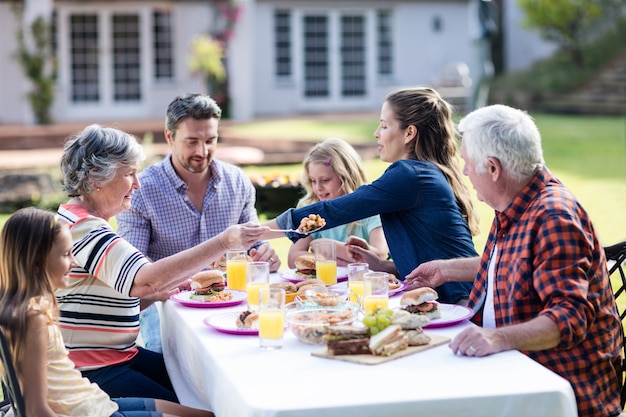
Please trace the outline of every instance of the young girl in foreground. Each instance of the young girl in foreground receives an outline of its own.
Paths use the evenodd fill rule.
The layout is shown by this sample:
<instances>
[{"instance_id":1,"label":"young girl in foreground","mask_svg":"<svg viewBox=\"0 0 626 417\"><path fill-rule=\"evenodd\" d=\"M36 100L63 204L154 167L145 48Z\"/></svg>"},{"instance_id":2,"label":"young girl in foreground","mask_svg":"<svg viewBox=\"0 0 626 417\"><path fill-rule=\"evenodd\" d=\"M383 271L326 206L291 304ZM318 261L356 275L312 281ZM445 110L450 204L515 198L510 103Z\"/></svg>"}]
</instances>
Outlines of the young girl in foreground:
<instances>
[{"instance_id":1,"label":"young girl in foreground","mask_svg":"<svg viewBox=\"0 0 626 417\"><path fill-rule=\"evenodd\" d=\"M303 183L307 193L298 203L298 207L306 206L322 200L327 200L339 197L351 193L360 186L367 183L367 179L361 163L361 158L353 147L345 141L337 138L329 138L313 147L303 161ZM349 236L355 236L364 240L376 255L383 259L387 258L388 248L379 215L377 215L314 233L295 242L289 250L288 263L290 267L294 267L295 259L299 256L308 253L313 241L319 239L336 240L337 256L337 265L344 265L353 262L344 245Z\"/></svg>"},{"instance_id":2,"label":"young girl in foreground","mask_svg":"<svg viewBox=\"0 0 626 417\"><path fill-rule=\"evenodd\" d=\"M0 235L0 323L7 337L25 401L27 415L40 417L61 416L121 417L125 416L142 417L175 416L208 417L213 413L194 409L166 401L143 398L125 398L113 400L95 384L82 377L68 357L58 325L58 311L54 291L67 285L69 270L76 265L72 252L72 238L67 225L49 212L33 208L18 210L8 219Z\"/></svg>"}]
</instances>

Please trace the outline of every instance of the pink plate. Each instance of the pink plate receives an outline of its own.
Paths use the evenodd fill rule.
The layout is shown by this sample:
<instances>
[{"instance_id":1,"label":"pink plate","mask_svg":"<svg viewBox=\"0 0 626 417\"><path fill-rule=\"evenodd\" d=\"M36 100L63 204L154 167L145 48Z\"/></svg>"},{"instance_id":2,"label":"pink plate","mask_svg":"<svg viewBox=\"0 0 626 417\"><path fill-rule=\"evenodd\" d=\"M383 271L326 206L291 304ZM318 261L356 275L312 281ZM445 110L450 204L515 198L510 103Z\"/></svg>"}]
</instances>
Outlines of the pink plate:
<instances>
[{"instance_id":1,"label":"pink plate","mask_svg":"<svg viewBox=\"0 0 626 417\"><path fill-rule=\"evenodd\" d=\"M404 282L401 282L399 287L395 289L389 290L389 295L390 297L396 295L400 293L405 289L406 285Z\"/></svg>"},{"instance_id":2,"label":"pink plate","mask_svg":"<svg viewBox=\"0 0 626 417\"><path fill-rule=\"evenodd\" d=\"M279 276L284 279L293 283L297 283L306 280L297 276L296 275L296 270L294 269L279 271ZM337 266L337 282L343 282L348 280L347 267L341 266Z\"/></svg>"},{"instance_id":3,"label":"pink plate","mask_svg":"<svg viewBox=\"0 0 626 417\"><path fill-rule=\"evenodd\" d=\"M219 302L211 302L197 301L190 298L192 291L183 291L177 294L173 294L170 299L188 307L203 308L220 308L238 305L247 299L247 293L243 291L227 290L234 296L231 300Z\"/></svg>"},{"instance_id":4,"label":"pink plate","mask_svg":"<svg viewBox=\"0 0 626 417\"><path fill-rule=\"evenodd\" d=\"M430 323L422 328L435 328L446 327L454 325L472 317L474 313L470 308L464 306L451 304L444 304L440 303L439 308L442 314L442 317L437 319L432 319Z\"/></svg>"},{"instance_id":5,"label":"pink plate","mask_svg":"<svg viewBox=\"0 0 626 417\"><path fill-rule=\"evenodd\" d=\"M236 325L236 319L242 312L225 312L227 313L217 314L206 317L203 321L205 325L218 331L223 333L235 335L258 335L258 329L244 328L238 328Z\"/></svg>"}]
</instances>

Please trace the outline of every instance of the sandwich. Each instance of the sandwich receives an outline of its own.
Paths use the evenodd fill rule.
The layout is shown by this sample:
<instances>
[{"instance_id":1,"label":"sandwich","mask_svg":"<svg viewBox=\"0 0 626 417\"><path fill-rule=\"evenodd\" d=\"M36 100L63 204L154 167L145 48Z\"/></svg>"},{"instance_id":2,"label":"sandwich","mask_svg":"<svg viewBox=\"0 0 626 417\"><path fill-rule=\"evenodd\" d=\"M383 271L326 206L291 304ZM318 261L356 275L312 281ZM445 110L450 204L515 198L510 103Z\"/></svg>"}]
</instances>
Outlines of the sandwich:
<instances>
[{"instance_id":1,"label":"sandwich","mask_svg":"<svg viewBox=\"0 0 626 417\"><path fill-rule=\"evenodd\" d=\"M406 311L413 314L421 314L427 316L430 320L442 317L441 316L441 312L439 308L439 304L435 301L438 297L437 293L433 288L423 287L416 289L404 293L400 300L401 308Z\"/></svg>"},{"instance_id":2,"label":"sandwich","mask_svg":"<svg viewBox=\"0 0 626 417\"><path fill-rule=\"evenodd\" d=\"M370 338L369 347L371 354L382 356L390 356L397 352L406 349L409 345L409 339L399 325L392 324Z\"/></svg>"},{"instance_id":3,"label":"sandwich","mask_svg":"<svg viewBox=\"0 0 626 417\"><path fill-rule=\"evenodd\" d=\"M357 327L349 325L337 325L335 326L329 326L325 338L328 353L335 356L339 355L360 354L370 354L369 344L370 340L369 335L369 329L366 327Z\"/></svg>"},{"instance_id":4,"label":"sandwich","mask_svg":"<svg viewBox=\"0 0 626 417\"><path fill-rule=\"evenodd\" d=\"M430 323L430 319L425 314L412 314L405 310L399 309L394 311L392 318L392 323L400 326L404 332L408 339L408 346L416 346L425 345L429 343L431 339L429 336L424 333L422 327Z\"/></svg>"},{"instance_id":5,"label":"sandwich","mask_svg":"<svg viewBox=\"0 0 626 417\"><path fill-rule=\"evenodd\" d=\"M294 262L296 269L296 277L304 279L309 279L316 278L316 265L315 256L312 254L305 254L297 257Z\"/></svg>"},{"instance_id":6,"label":"sandwich","mask_svg":"<svg viewBox=\"0 0 626 417\"><path fill-rule=\"evenodd\" d=\"M190 299L201 301L215 301L210 297L214 297L224 290L226 285L224 277L220 271L216 270L207 270L196 273L192 278L191 285L192 292Z\"/></svg>"},{"instance_id":7,"label":"sandwich","mask_svg":"<svg viewBox=\"0 0 626 417\"><path fill-rule=\"evenodd\" d=\"M241 328L258 329L259 325L259 317L258 313L246 310L239 315L236 320L236 327Z\"/></svg>"}]
</instances>

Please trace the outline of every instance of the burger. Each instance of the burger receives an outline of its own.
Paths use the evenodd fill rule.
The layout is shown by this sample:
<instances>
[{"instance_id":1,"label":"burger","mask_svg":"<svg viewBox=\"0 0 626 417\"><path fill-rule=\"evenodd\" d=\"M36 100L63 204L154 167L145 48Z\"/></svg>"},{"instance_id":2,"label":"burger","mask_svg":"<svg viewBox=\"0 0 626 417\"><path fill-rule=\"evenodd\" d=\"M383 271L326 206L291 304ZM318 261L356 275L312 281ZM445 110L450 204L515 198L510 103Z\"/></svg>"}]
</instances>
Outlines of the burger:
<instances>
[{"instance_id":1,"label":"burger","mask_svg":"<svg viewBox=\"0 0 626 417\"><path fill-rule=\"evenodd\" d=\"M434 301L439 297L437 293L433 288L423 287L416 289L404 293L400 300L401 308L409 313L426 315L430 319L436 319L441 317L441 313L438 302Z\"/></svg>"},{"instance_id":2,"label":"burger","mask_svg":"<svg viewBox=\"0 0 626 417\"><path fill-rule=\"evenodd\" d=\"M298 278L307 279L316 278L316 265L315 256L312 254L305 254L297 257L294 262L296 269L296 275Z\"/></svg>"},{"instance_id":3,"label":"burger","mask_svg":"<svg viewBox=\"0 0 626 417\"><path fill-rule=\"evenodd\" d=\"M370 354L369 344L370 340L369 335L369 329L366 327L359 327L348 325L336 325L329 326L325 338L328 353L334 356L338 355L361 354Z\"/></svg>"},{"instance_id":4,"label":"burger","mask_svg":"<svg viewBox=\"0 0 626 417\"><path fill-rule=\"evenodd\" d=\"M224 277L220 271L216 270L206 270L198 273L192 277L191 288L193 291L190 297L191 299L199 301L212 301L210 298L225 290L226 284Z\"/></svg>"}]
</instances>

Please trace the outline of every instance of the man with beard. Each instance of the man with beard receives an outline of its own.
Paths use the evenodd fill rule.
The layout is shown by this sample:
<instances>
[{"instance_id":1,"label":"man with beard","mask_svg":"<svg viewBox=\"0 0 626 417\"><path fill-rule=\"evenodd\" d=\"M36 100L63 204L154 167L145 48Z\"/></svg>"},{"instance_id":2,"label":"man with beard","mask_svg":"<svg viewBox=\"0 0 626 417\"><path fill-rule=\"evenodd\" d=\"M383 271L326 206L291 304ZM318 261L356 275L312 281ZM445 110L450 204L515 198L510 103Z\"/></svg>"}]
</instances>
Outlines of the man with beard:
<instances>
[{"instance_id":1,"label":"man with beard","mask_svg":"<svg viewBox=\"0 0 626 417\"><path fill-rule=\"evenodd\" d=\"M218 140L218 127L221 116L221 109L211 97L202 94L190 93L175 98L167 108L164 134L171 151L163 160L143 170L139 175L141 189L134 191L131 208L117 216L118 233L154 261L185 250L218 234L231 225L258 221L255 205L255 189L247 176L240 168L214 158ZM159 314L154 304L141 313L141 332L146 348L160 352L161 348ZM249 251L253 261L269 261L271 271L276 271L280 266L280 261L274 250L264 241Z\"/></svg>"}]
</instances>

